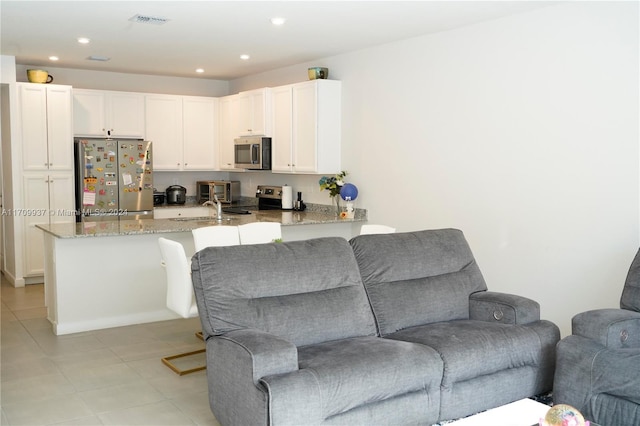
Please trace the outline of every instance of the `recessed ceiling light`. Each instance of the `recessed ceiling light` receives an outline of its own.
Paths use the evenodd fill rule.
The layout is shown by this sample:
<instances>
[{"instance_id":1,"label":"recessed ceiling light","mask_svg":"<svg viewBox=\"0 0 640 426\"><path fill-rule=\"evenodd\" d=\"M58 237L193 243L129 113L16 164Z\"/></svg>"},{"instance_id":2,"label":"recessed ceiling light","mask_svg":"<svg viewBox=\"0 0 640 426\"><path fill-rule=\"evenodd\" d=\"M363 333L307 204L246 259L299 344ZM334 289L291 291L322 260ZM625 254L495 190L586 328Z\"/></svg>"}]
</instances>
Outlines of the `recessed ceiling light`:
<instances>
[{"instance_id":1,"label":"recessed ceiling light","mask_svg":"<svg viewBox=\"0 0 640 426\"><path fill-rule=\"evenodd\" d=\"M51 56L50 55L49 60L54 61L58 61L59 59L59 57L55 56Z\"/></svg>"},{"instance_id":2,"label":"recessed ceiling light","mask_svg":"<svg viewBox=\"0 0 640 426\"><path fill-rule=\"evenodd\" d=\"M197 73L204 73L204 69L200 68L198 68L194 71Z\"/></svg>"},{"instance_id":3,"label":"recessed ceiling light","mask_svg":"<svg viewBox=\"0 0 640 426\"><path fill-rule=\"evenodd\" d=\"M275 18L271 18L270 20L272 24L278 26L283 25L286 21L286 19L281 17L273 17Z\"/></svg>"},{"instance_id":4,"label":"recessed ceiling light","mask_svg":"<svg viewBox=\"0 0 640 426\"><path fill-rule=\"evenodd\" d=\"M250 58L250 56L246 54L242 54L241 56L240 54L240 59L245 60L251 59Z\"/></svg>"},{"instance_id":5,"label":"recessed ceiling light","mask_svg":"<svg viewBox=\"0 0 640 426\"><path fill-rule=\"evenodd\" d=\"M90 43L90 39L85 37L79 37L78 39L77 37L77 42L81 44L88 44Z\"/></svg>"}]
</instances>

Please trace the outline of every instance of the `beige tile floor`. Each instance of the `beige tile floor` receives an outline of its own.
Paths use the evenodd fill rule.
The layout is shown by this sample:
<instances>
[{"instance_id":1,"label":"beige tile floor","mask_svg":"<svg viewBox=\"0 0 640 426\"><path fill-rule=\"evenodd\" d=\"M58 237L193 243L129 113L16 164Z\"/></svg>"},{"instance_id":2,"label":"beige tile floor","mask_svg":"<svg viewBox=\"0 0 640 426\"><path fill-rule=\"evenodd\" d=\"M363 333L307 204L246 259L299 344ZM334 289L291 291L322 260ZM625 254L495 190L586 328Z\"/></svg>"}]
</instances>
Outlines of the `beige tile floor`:
<instances>
[{"instance_id":1,"label":"beige tile floor","mask_svg":"<svg viewBox=\"0 0 640 426\"><path fill-rule=\"evenodd\" d=\"M29 285L23 288L13 288L2 276L0 304L0 387L1 425L219 425L209 408L206 375L205 370L180 377L162 364L160 357L203 348L204 344L193 335L200 328L199 319L182 319L59 336L54 335L46 316L43 285ZM204 362L204 354L188 361L195 364Z\"/></svg>"}]
</instances>

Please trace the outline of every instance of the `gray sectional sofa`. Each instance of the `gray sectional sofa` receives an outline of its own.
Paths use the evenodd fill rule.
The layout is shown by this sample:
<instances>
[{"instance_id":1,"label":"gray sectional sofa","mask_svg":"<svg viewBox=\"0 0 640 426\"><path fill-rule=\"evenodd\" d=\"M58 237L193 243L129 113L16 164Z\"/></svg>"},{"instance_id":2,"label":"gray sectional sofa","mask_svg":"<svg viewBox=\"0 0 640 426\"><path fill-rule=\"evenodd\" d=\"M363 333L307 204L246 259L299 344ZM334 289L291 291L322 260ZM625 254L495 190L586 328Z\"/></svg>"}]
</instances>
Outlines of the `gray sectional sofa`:
<instances>
[{"instance_id":1,"label":"gray sectional sofa","mask_svg":"<svg viewBox=\"0 0 640 426\"><path fill-rule=\"evenodd\" d=\"M540 320L538 304L526 298L487 291L487 287L462 232L452 229L390 234L357 236L350 241L333 237L273 244L207 248L195 254L192 261L193 282L207 348L207 369L211 410L222 425L389 425L430 424L467 415L551 390L559 329L549 321Z\"/></svg>"},{"instance_id":2,"label":"gray sectional sofa","mask_svg":"<svg viewBox=\"0 0 640 426\"><path fill-rule=\"evenodd\" d=\"M572 334L561 340L557 347L557 364L553 390L554 402L572 405L580 411L585 417L600 425L631 426L640 425L640 249L636 254L627 275L620 300L620 309L601 309L582 312L572 317Z\"/></svg>"}]
</instances>

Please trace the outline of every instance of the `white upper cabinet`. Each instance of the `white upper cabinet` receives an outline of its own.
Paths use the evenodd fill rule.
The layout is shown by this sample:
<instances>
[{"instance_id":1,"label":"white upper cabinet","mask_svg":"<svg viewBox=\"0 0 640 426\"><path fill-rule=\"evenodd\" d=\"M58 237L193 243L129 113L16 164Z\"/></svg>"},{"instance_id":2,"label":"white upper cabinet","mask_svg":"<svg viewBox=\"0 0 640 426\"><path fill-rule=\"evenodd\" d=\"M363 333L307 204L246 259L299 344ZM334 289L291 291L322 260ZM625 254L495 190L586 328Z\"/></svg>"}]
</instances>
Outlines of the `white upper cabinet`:
<instances>
[{"instance_id":1,"label":"white upper cabinet","mask_svg":"<svg viewBox=\"0 0 640 426\"><path fill-rule=\"evenodd\" d=\"M233 110L232 106L237 95L232 95L220 98L219 110L219 146L218 150L219 154L219 160L218 165L220 170L236 170L234 165L235 161L234 156L234 140L238 135L235 133L233 119Z\"/></svg>"},{"instance_id":2,"label":"white upper cabinet","mask_svg":"<svg viewBox=\"0 0 640 426\"><path fill-rule=\"evenodd\" d=\"M217 166L216 152L218 151L216 146L218 106L218 98L165 95L146 95L146 139L152 142L154 155L153 164L155 170L215 170Z\"/></svg>"},{"instance_id":3,"label":"white upper cabinet","mask_svg":"<svg viewBox=\"0 0 640 426\"><path fill-rule=\"evenodd\" d=\"M217 116L218 99L214 98L196 97L183 97L183 170L212 170L216 168L217 164L216 148Z\"/></svg>"},{"instance_id":4,"label":"white upper cabinet","mask_svg":"<svg viewBox=\"0 0 640 426\"><path fill-rule=\"evenodd\" d=\"M273 116L272 135L272 171L291 172L293 159L292 152L293 124L293 85L276 87L272 89L272 112Z\"/></svg>"},{"instance_id":5,"label":"white upper cabinet","mask_svg":"<svg viewBox=\"0 0 640 426\"><path fill-rule=\"evenodd\" d=\"M138 93L93 90L83 89L74 89L73 93L74 103L74 132L76 136L105 137L109 136L116 137L145 138L145 98L144 94Z\"/></svg>"},{"instance_id":6,"label":"white upper cabinet","mask_svg":"<svg viewBox=\"0 0 640 426\"><path fill-rule=\"evenodd\" d=\"M33 84L29 83L19 83L18 86L20 127L21 131L23 167L23 171L60 170L73 170L72 98L70 86Z\"/></svg>"},{"instance_id":7,"label":"white upper cabinet","mask_svg":"<svg viewBox=\"0 0 640 426\"><path fill-rule=\"evenodd\" d=\"M232 128L234 129L235 137L256 135L261 136L271 136L271 131L270 127L271 121L270 119L271 113L270 109L271 105L270 94L271 92L269 88L263 88L249 91L241 92L232 98Z\"/></svg>"},{"instance_id":8,"label":"white upper cabinet","mask_svg":"<svg viewBox=\"0 0 640 426\"><path fill-rule=\"evenodd\" d=\"M333 80L313 80L272 89L273 121L273 138L272 142L273 160L273 172L320 174L338 172L341 168L341 82Z\"/></svg>"},{"instance_id":9,"label":"white upper cabinet","mask_svg":"<svg viewBox=\"0 0 640 426\"><path fill-rule=\"evenodd\" d=\"M145 110L146 140L153 142L153 162L154 170L182 170L183 166L183 131L182 108L182 97L171 95L147 95L145 101Z\"/></svg>"}]
</instances>

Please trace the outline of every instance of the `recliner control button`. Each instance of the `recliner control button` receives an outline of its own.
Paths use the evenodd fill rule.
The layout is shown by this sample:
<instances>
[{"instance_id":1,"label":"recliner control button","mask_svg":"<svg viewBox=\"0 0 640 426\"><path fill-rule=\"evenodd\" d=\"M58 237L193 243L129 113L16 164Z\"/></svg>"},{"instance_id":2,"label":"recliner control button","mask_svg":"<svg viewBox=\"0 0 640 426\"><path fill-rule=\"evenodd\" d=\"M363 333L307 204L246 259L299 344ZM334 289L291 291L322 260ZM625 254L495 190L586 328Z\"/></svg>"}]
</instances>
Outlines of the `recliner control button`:
<instances>
[{"instance_id":1,"label":"recliner control button","mask_svg":"<svg viewBox=\"0 0 640 426\"><path fill-rule=\"evenodd\" d=\"M629 336L629 334L627 330L625 329L620 332L620 338L621 342L626 342Z\"/></svg>"}]
</instances>

